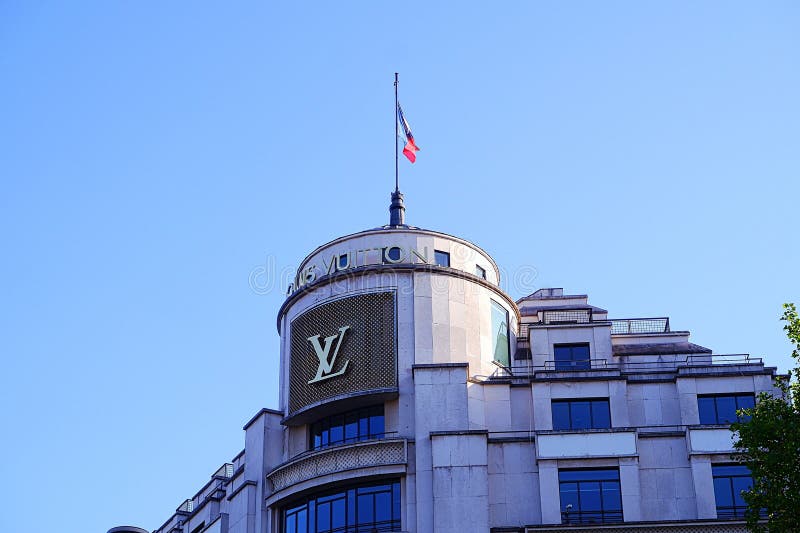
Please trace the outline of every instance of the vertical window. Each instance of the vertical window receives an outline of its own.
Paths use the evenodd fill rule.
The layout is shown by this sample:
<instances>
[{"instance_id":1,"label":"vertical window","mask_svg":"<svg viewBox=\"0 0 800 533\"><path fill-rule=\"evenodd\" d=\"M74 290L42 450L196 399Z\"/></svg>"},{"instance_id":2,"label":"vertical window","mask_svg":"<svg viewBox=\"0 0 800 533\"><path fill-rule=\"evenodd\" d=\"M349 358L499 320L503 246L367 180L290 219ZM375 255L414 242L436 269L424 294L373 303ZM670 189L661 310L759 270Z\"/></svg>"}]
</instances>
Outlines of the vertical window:
<instances>
[{"instance_id":1,"label":"vertical window","mask_svg":"<svg viewBox=\"0 0 800 533\"><path fill-rule=\"evenodd\" d=\"M587 469L583 470L559 470L559 483L562 523L569 524L611 523L623 521L619 473L618 469Z\"/></svg>"},{"instance_id":2,"label":"vertical window","mask_svg":"<svg viewBox=\"0 0 800 533\"><path fill-rule=\"evenodd\" d=\"M753 393L747 393L745 394L713 395L703 396L698 396L698 407L701 424L729 424L738 421L737 412L738 409L746 409L754 407L755 403L755 397ZM750 417L743 417L743 421Z\"/></svg>"},{"instance_id":3,"label":"vertical window","mask_svg":"<svg viewBox=\"0 0 800 533\"><path fill-rule=\"evenodd\" d=\"M609 403L609 399L571 399L569 400L555 400L551 402L553 422L553 429L558 430L585 429L605 429L611 427Z\"/></svg>"},{"instance_id":4,"label":"vertical window","mask_svg":"<svg viewBox=\"0 0 800 533\"><path fill-rule=\"evenodd\" d=\"M384 407L380 405L355 410L342 414L327 417L310 424L309 446L312 450L329 446L371 439L383 438L385 434Z\"/></svg>"},{"instance_id":5,"label":"vertical window","mask_svg":"<svg viewBox=\"0 0 800 533\"><path fill-rule=\"evenodd\" d=\"M447 252L436 250L434 252L435 264L439 266L450 267L450 254Z\"/></svg>"},{"instance_id":6,"label":"vertical window","mask_svg":"<svg viewBox=\"0 0 800 533\"><path fill-rule=\"evenodd\" d=\"M580 344L558 344L554 345L555 370L587 370L591 368L589 345L587 342Z\"/></svg>"},{"instance_id":7,"label":"vertical window","mask_svg":"<svg viewBox=\"0 0 800 533\"><path fill-rule=\"evenodd\" d=\"M381 532L400 531L401 521L400 481L386 483L363 485L308 497L283 510L283 533L310 533Z\"/></svg>"},{"instance_id":8,"label":"vertical window","mask_svg":"<svg viewBox=\"0 0 800 533\"><path fill-rule=\"evenodd\" d=\"M741 492L750 490L752 483L751 473L745 465L712 465L712 471L717 513L718 518L743 518L747 507Z\"/></svg>"},{"instance_id":9,"label":"vertical window","mask_svg":"<svg viewBox=\"0 0 800 533\"><path fill-rule=\"evenodd\" d=\"M493 300L491 300L492 336L493 359L502 365L506 366L510 366L509 322L509 315L507 310L501 305Z\"/></svg>"},{"instance_id":10,"label":"vertical window","mask_svg":"<svg viewBox=\"0 0 800 533\"><path fill-rule=\"evenodd\" d=\"M475 275L485 280L486 278L486 270L480 266L476 264L475 271Z\"/></svg>"}]
</instances>

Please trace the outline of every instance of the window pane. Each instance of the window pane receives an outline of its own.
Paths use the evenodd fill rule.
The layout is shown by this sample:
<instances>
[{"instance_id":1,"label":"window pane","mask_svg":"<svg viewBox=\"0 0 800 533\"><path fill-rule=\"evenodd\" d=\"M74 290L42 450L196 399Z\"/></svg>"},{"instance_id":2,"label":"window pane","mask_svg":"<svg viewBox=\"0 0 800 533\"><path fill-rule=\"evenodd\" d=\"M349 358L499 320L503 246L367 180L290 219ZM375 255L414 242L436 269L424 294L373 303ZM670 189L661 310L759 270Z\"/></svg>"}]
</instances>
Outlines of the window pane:
<instances>
[{"instance_id":1,"label":"window pane","mask_svg":"<svg viewBox=\"0 0 800 533\"><path fill-rule=\"evenodd\" d=\"M435 259L435 263L440 266L449 267L450 265L450 254L446 252L435 250L434 255Z\"/></svg>"},{"instance_id":2,"label":"window pane","mask_svg":"<svg viewBox=\"0 0 800 533\"><path fill-rule=\"evenodd\" d=\"M344 438L344 429L343 425L338 424L336 425L332 425L330 431L329 444L338 444L343 442Z\"/></svg>"},{"instance_id":3,"label":"window pane","mask_svg":"<svg viewBox=\"0 0 800 533\"><path fill-rule=\"evenodd\" d=\"M361 524L370 523L374 521L373 494L367 494L365 495L359 495L357 503L358 509L358 522Z\"/></svg>"},{"instance_id":4,"label":"window pane","mask_svg":"<svg viewBox=\"0 0 800 533\"><path fill-rule=\"evenodd\" d=\"M330 531L330 524L331 503L327 502L325 503L319 503L317 506L317 531Z\"/></svg>"},{"instance_id":5,"label":"window pane","mask_svg":"<svg viewBox=\"0 0 800 533\"><path fill-rule=\"evenodd\" d=\"M303 510L297 514L297 533L307 533L307 510Z\"/></svg>"},{"instance_id":6,"label":"window pane","mask_svg":"<svg viewBox=\"0 0 800 533\"><path fill-rule=\"evenodd\" d=\"M486 279L486 273L485 269L484 269L478 265L476 265L475 275L481 278Z\"/></svg>"},{"instance_id":7,"label":"window pane","mask_svg":"<svg viewBox=\"0 0 800 533\"><path fill-rule=\"evenodd\" d=\"M736 477L732 478L733 488L733 495L734 505L739 506L746 506L743 496L740 494L744 491L749 491L752 485L752 481L750 477Z\"/></svg>"},{"instance_id":8,"label":"window pane","mask_svg":"<svg viewBox=\"0 0 800 533\"><path fill-rule=\"evenodd\" d=\"M560 489L561 511L568 511L567 506L571 504L571 511L579 511L578 488L577 483L567 482L562 482L560 485Z\"/></svg>"},{"instance_id":9,"label":"window pane","mask_svg":"<svg viewBox=\"0 0 800 533\"><path fill-rule=\"evenodd\" d=\"M356 412L346 414L345 431L345 440L348 442L352 442L358 439L358 416Z\"/></svg>"},{"instance_id":10,"label":"window pane","mask_svg":"<svg viewBox=\"0 0 800 533\"><path fill-rule=\"evenodd\" d=\"M559 480L564 481L614 480L619 481L619 473L617 469L587 469L583 470L559 470Z\"/></svg>"},{"instance_id":11,"label":"window pane","mask_svg":"<svg viewBox=\"0 0 800 533\"><path fill-rule=\"evenodd\" d=\"M344 528L346 525L346 503L345 499L338 499L332 503L332 521L331 519L332 528Z\"/></svg>"},{"instance_id":12,"label":"window pane","mask_svg":"<svg viewBox=\"0 0 800 533\"><path fill-rule=\"evenodd\" d=\"M620 511L622 508L620 486L619 482L611 482L607 481L602 483L602 495L603 509L606 511Z\"/></svg>"},{"instance_id":13,"label":"window pane","mask_svg":"<svg viewBox=\"0 0 800 533\"><path fill-rule=\"evenodd\" d=\"M388 521L392 520L392 500L390 492L382 492L375 495L375 512L376 516L375 520L379 522Z\"/></svg>"},{"instance_id":14,"label":"window pane","mask_svg":"<svg viewBox=\"0 0 800 533\"><path fill-rule=\"evenodd\" d=\"M727 476L745 476L750 477L750 472L749 468L745 465L712 465L712 472L714 477Z\"/></svg>"},{"instance_id":15,"label":"window pane","mask_svg":"<svg viewBox=\"0 0 800 533\"><path fill-rule=\"evenodd\" d=\"M592 428L596 429L609 428L611 427L609 401L607 400L596 400L592 402Z\"/></svg>"},{"instance_id":16,"label":"window pane","mask_svg":"<svg viewBox=\"0 0 800 533\"><path fill-rule=\"evenodd\" d=\"M737 397L737 408L742 409L753 408L755 404L755 400L754 395L741 395Z\"/></svg>"},{"instance_id":17,"label":"window pane","mask_svg":"<svg viewBox=\"0 0 800 533\"><path fill-rule=\"evenodd\" d=\"M700 418L700 424L716 424L717 419L716 414L715 401L713 397L698 397L698 407Z\"/></svg>"},{"instance_id":18,"label":"window pane","mask_svg":"<svg viewBox=\"0 0 800 533\"><path fill-rule=\"evenodd\" d=\"M383 436L385 432L384 425L384 417L382 413L370 416L370 432L368 436L372 438L379 437Z\"/></svg>"},{"instance_id":19,"label":"window pane","mask_svg":"<svg viewBox=\"0 0 800 533\"><path fill-rule=\"evenodd\" d=\"M401 509L401 505L400 486L399 482L395 482L392 486L393 520L400 520Z\"/></svg>"},{"instance_id":20,"label":"window pane","mask_svg":"<svg viewBox=\"0 0 800 533\"><path fill-rule=\"evenodd\" d=\"M713 478L716 504L719 507L727 507L733 505L733 499L730 478L725 477L721 478Z\"/></svg>"},{"instance_id":21,"label":"window pane","mask_svg":"<svg viewBox=\"0 0 800 533\"><path fill-rule=\"evenodd\" d=\"M286 533L295 533L296 531L296 516L294 515L290 515L286 517L285 528Z\"/></svg>"},{"instance_id":22,"label":"window pane","mask_svg":"<svg viewBox=\"0 0 800 533\"><path fill-rule=\"evenodd\" d=\"M588 482L580 482L579 484L581 511L597 511L602 509L601 499L600 482L592 481Z\"/></svg>"},{"instance_id":23,"label":"window pane","mask_svg":"<svg viewBox=\"0 0 800 533\"><path fill-rule=\"evenodd\" d=\"M571 361L571 351L570 347L560 346L556 345L554 348L554 357L556 361Z\"/></svg>"},{"instance_id":24,"label":"window pane","mask_svg":"<svg viewBox=\"0 0 800 533\"><path fill-rule=\"evenodd\" d=\"M552 402L552 407L553 429L556 430L562 430L571 429L570 424L569 402Z\"/></svg>"},{"instance_id":25,"label":"window pane","mask_svg":"<svg viewBox=\"0 0 800 533\"><path fill-rule=\"evenodd\" d=\"M494 354L494 360L503 365L509 366L510 362L509 351L509 332L508 313L505 308L493 300L491 301L492 325L492 343Z\"/></svg>"},{"instance_id":26,"label":"window pane","mask_svg":"<svg viewBox=\"0 0 800 533\"><path fill-rule=\"evenodd\" d=\"M719 396L715 398L717 410L717 424L727 424L736 421L736 402L734 396Z\"/></svg>"},{"instance_id":27,"label":"window pane","mask_svg":"<svg viewBox=\"0 0 800 533\"><path fill-rule=\"evenodd\" d=\"M591 426L590 401L575 401L571 403L571 409L572 429L589 429Z\"/></svg>"},{"instance_id":28,"label":"window pane","mask_svg":"<svg viewBox=\"0 0 800 533\"><path fill-rule=\"evenodd\" d=\"M586 360L590 359L589 350L589 345L576 345L571 347L572 360Z\"/></svg>"}]
</instances>

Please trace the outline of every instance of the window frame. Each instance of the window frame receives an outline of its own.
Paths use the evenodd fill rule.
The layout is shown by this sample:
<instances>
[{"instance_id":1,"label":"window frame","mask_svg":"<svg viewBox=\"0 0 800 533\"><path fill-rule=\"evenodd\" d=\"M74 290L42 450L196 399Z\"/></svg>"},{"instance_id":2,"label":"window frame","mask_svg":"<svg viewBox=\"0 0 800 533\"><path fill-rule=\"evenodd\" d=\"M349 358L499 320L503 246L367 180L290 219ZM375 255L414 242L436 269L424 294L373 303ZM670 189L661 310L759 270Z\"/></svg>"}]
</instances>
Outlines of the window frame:
<instances>
[{"instance_id":1,"label":"window frame","mask_svg":"<svg viewBox=\"0 0 800 533\"><path fill-rule=\"evenodd\" d=\"M355 443L370 440L382 439L387 437L384 404L377 404L334 414L326 416L308 424L308 449L312 451L324 449L328 447ZM373 419L378 417L382 420L381 427L382 431L373 431ZM355 436L348 436L348 426L355 424ZM336 441L331 441L332 431L336 431L337 435ZM365 432L362 428L362 423L366 425ZM319 445L315 442L319 436ZM341 438L337 437L341 433Z\"/></svg>"},{"instance_id":2,"label":"window frame","mask_svg":"<svg viewBox=\"0 0 800 533\"><path fill-rule=\"evenodd\" d=\"M357 484L346 485L333 489L311 494L291 502L280 509L280 532L285 533L340 533L346 531L402 531L402 500L400 479L393 478L386 480ZM378 521L378 495L389 495L389 520ZM334 503L344 501L344 525L334 527ZM362 499L365 501L371 498L371 520L360 521ZM321 506L328 506L327 527L320 530L318 524ZM305 526L301 531L298 527L300 515ZM293 520L291 528L286 524L290 516Z\"/></svg>"},{"instance_id":3,"label":"window frame","mask_svg":"<svg viewBox=\"0 0 800 533\"><path fill-rule=\"evenodd\" d=\"M559 507L561 514L562 524L603 524L620 523L624 521L623 508L621 494L621 482L618 467L604 467L600 468L585 468L579 469L567 468L558 470L559 494ZM599 496L600 510L581 510L581 483L590 484L599 483ZM578 504L578 509L565 510L568 504L564 504L564 494L568 493L563 489L563 485L576 484L575 490ZM618 509L605 509L607 499L606 494L612 494L616 492L617 497ZM585 473L584 479L562 479L563 474ZM616 483L616 490L604 491L603 483ZM603 477L604 472L613 473L613 476ZM584 492L589 493L591 489L587 487Z\"/></svg>"},{"instance_id":4,"label":"window frame","mask_svg":"<svg viewBox=\"0 0 800 533\"><path fill-rule=\"evenodd\" d=\"M510 326L510 312L499 302L490 298L491 321L492 325L491 335L492 349L492 360L505 367L511 366L511 349ZM506 341L505 345L506 355L504 360L497 359L497 348L500 334L495 332L495 311L502 311L505 318L500 321L501 326L505 322L505 335Z\"/></svg>"},{"instance_id":5,"label":"window frame","mask_svg":"<svg viewBox=\"0 0 800 533\"><path fill-rule=\"evenodd\" d=\"M739 519L743 518L747 509L747 505L742 497L740 492L737 498L736 490L734 486L734 479L739 479L746 478L750 480L749 484L752 489L752 473L746 465L734 463L723 463L719 464L712 464L712 482L714 490L715 500L715 507L718 518L729 519ZM728 488L730 498L734 505L720 505L717 489L717 480L728 480ZM739 473L729 474L723 474L719 469L735 467L747 472L747 474ZM736 505L737 500L742 504Z\"/></svg>"},{"instance_id":6,"label":"window frame","mask_svg":"<svg viewBox=\"0 0 800 533\"><path fill-rule=\"evenodd\" d=\"M477 264L475 266L475 275L480 278L484 280L488 279L487 278L487 272L484 268Z\"/></svg>"},{"instance_id":7,"label":"window frame","mask_svg":"<svg viewBox=\"0 0 800 533\"><path fill-rule=\"evenodd\" d=\"M729 425L734 422L741 421L746 421L749 417L740 417L735 413L740 409L749 408L756 405L756 396L754 392L734 392L736 393L697 394L698 416L700 425ZM734 417L732 420L728 420L726 416L721 417L718 400L732 398L735 404ZM703 406L702 400L713 400L713 422L708 421L707 412ZM748 407L740 407L740 399L745 398L752 400L752 404Z\"/></svg>"},{"instance_id":8,"label":"window frame","mask_svg":"<svg viewBox=\"0 0 800 533\"><path fill-rule=\"evenodd\" d=\"M555 370L564 370L568 371L575 370L591 370L591 343L587 342L582 342L578 343L553 343L553 357ZM558 359L557 354L559 349L570 349L570 355L572 355L572 350L576 348L586 348L587 354L587 358L583 359L576 359L572 357L569 359Z\"/></svg>"},{"instance_id":9,"label":"window frame","mask_svg":"<svg viewBox=\"0 0 800 533\"><path fill-rule=\"evenodd\" d=\"M551 399L551 411L553 426L553 430L560 431L582 430L601 429L610 429L614 426L611 419L610 398L606 397L593 397L591 398L563 398ZM589 402L589 427L580 427L575 424L573 412L573 404L582 403ZM556 419L554 405L568 405L568 417L569 427L556 427ZM605 406L607 415L608 425L595 425L595 404L603 402Z\"/></svg>"},{"instance_id":10,"label":"window frame","mask_svg":"<svg viewBox=\"0 0 800 533\"><path fill-rule=\"evenodd\" d=\"M437 266L444 267L451 267L450 257L450 253L445 251L439 250L434 249L434 262ZM439 260L440 258L447 260L443 262Z\"/></svg>"}]
</instances>

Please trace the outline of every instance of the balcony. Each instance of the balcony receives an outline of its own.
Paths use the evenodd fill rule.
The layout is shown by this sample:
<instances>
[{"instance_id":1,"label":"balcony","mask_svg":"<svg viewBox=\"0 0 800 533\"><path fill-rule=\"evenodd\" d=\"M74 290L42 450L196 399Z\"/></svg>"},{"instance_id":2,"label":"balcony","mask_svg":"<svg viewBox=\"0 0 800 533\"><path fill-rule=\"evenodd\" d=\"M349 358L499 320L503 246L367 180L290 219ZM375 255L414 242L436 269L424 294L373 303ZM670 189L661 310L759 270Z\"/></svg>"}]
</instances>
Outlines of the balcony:
<instances>
[{"instance_id":1,"label":"balcony","mask_svg":"<svg viewBox=\"0 0 800 533\"><path fill-rule=\"evenodd\" d=\"M408 444L406 439L394 438L359 442L307 452L279 466L267 475L274 493L307 480L330 474L382 466L407 465Z\"/></svg>"}]
</instances>

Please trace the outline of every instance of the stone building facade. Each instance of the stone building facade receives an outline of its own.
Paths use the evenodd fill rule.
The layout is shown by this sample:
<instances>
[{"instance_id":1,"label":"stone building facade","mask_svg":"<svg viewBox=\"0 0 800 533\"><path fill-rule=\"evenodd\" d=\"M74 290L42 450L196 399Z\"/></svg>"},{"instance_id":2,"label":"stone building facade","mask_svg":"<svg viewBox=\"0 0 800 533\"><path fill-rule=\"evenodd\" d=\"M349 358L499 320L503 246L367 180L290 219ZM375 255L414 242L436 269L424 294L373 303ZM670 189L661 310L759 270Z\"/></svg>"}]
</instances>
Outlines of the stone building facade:
<instances>
[{"instance_id":1,"label":"stone building facade","mask_svg":"<svg viewBox=\"0 0 800 533\"><path fill-rule=\"evenodd\" d=\"M762 392L773 392L774 369L747 355L721 356L690 342L688 331L672 331L668 318L611 319L607 311L588 303L587 295L565 295L562 289L542 289L515 302L500 288L500 269L486 252L467 240L398 223L342 237L317 248L302 263L276 319L280 340L280 406L261 410L245 425L244 449L215 472L208 483L179 507L155 533L275 533L404 531L408 533L577 531L744 532L740 491L750 483L746 469L731 462L732 442L728 424Z\"/></svg>"}]
</instances>

